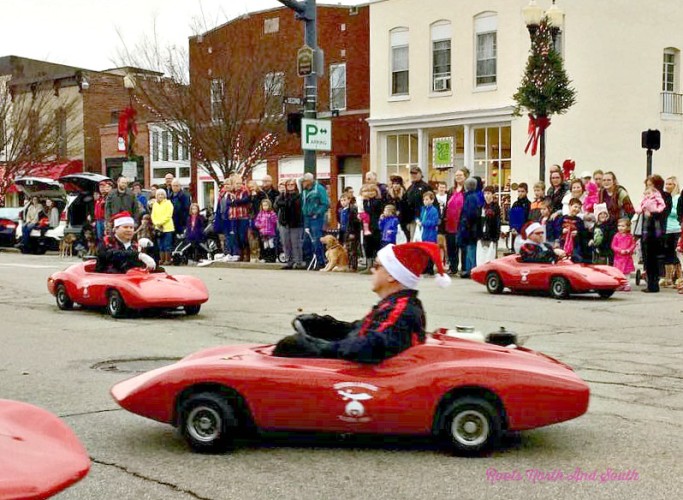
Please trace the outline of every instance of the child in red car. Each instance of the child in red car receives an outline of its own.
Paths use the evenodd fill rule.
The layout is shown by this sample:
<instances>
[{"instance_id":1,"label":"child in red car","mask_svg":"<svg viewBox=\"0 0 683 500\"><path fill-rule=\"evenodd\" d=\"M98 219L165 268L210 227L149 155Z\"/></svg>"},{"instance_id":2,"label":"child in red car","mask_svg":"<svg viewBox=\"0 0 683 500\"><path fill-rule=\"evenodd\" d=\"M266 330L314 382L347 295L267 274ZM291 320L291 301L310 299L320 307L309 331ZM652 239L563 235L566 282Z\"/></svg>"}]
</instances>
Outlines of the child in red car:
<instances>
[{"instance_id":1,"label":"child in red car","mask_svg":"<svg viewBox=\"0 0 683 500\"><path fill-rule=\"evenodd\" d=\"M445 274L436 243L414 242L397 245L388 245L379 250L372 272L372 289L382 300L361 320L350 322L339 321L330 316L311 314L297 316L292 323L297 333L280 340L273 353L276 357L338 358L365 363L378 363L425 341L425 314L416 289L430 260L436 263L439 275L436 279L439 286L448 286L450 278Z\"/></svg>"}]
</instances>

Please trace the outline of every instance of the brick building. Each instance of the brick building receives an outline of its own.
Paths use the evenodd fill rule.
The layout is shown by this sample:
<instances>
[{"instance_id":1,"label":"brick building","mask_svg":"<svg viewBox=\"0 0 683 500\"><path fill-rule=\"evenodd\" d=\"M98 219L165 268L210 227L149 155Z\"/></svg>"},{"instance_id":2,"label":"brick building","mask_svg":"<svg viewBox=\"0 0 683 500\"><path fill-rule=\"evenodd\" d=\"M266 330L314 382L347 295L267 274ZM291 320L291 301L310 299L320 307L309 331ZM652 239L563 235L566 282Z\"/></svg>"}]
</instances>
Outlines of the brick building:
<instances>
[{"instance_id":1,"label":"brick building","mask_svg":"<svg viewBox=\"0 0 683 500\"><path fill-rule=\"evenodd\" d=\"M191 85L205 89L203 98L209 103L216 93L210 89L222 87L218 68L230 59L234 71L256 72L268 68L262 87L275 85L276 109L268 111L279 115L283 124L282 131L277 133L278 144L252 172L252 178L257 180L267 173L275 180L303 175L303 155L300 137L283 131L287 115L301 110L301 104L290 104L300 99L303 103L303 79L296 74L296 55L304 40L304 23L295 19L294 13L287 8L281 7L245 15L203 34L190 38L189 44ZM369 114L369 6L318 5L318 44L324 52L324 75L318 79L318 118L332 118L333 136L332 152L318 153L317 178L330 188L330 195L334 200L345 185L353 185L358 193L364 171L369 171L369 130L366 120ZM193 183L197 188L197 197L200 204L206 206L215 197L215 181L201 169L193 169ZM234 98L226 92L223 99Z\"/></svg>"}]
</instances>

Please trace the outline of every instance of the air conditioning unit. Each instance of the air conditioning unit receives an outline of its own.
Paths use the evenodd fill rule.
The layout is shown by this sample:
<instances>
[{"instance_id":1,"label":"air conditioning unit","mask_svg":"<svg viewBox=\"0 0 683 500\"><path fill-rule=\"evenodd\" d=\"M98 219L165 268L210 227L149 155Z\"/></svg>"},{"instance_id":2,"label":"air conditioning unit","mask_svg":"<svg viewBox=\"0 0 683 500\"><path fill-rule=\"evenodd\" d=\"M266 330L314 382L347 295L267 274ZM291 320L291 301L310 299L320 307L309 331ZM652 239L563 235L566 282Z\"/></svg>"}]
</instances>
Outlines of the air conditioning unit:
<instances>
[{"instance_id":1,"label":"air conditioning unit","mask_svg":"<svg viewBox=\"0 0 683 500\"><path fill-rule=\"evenodd\" d=\"M359 11L359 7L355 6L351 6L350 8L349 6L349 15L358 15Z\"/></svg>"},{"instance_id":2,"label":"air conditioning unit","mask_svg":"<svg viewBox=\"0 0 683 500\"><path fill-rule=\"evenodd\" d=\"M433 86L433 90L437 92L450 90L450 76L443 76L434 78Z\"/></svg>"}]
</instances>

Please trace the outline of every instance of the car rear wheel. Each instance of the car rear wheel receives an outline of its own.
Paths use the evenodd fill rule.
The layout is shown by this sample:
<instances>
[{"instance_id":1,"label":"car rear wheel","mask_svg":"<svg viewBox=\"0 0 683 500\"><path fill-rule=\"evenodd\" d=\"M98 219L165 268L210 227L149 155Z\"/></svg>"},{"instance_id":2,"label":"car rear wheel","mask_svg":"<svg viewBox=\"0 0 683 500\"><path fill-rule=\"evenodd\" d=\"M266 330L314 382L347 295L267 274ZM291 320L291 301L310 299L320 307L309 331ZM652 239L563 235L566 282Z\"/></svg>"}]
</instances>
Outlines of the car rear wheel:
<instances>
[{"instance_id":1,"label":"car rear wheel","mask_svg":"<svg viewBox=\"0 0 683 500\"><path fill-rule=\"evenodd\" d=\"M55 296L57 305L60 310L72 310L74 303L70 298L64 284L59 284L57 287Z\"/></svg>"},{"instance_id":2,"label":"car rear wheel","mask_svg":"<svg viewBox=\"0 0 683 500\"><path fill-rule=\"evenodd\" d=\"M502 419L498 411L492 403L481 397L475 396L464 396L451 403L444 412L441 433L447 443L455 453L462 455L475 455L492 448L497 444L502 433Z\"/></svg>"},{"instance_id":3,"label":"car rear wheel","mask_svg":"<svg viewBox=\"0 0 683 500\"><path fill-rule=\"evenodd\" d=\"M184 306L184 310L186 314L186 315L191 316L197 315L200 311L201 307L201 305L187 305L189 306Z\"/></svg>"},{"instance_id":4,"label":"car rear wheel","mask_svg":"<svg viewBox=\"0 0 683 500\"><path fill-rule=\"evenodd\" d=\"M614 295L615 291L616 290L601 290L597 292L600 298L605 299L607 299Z\"/></svg>"},{"instance_id":5,"label":"car rear wheel","mask_svg":"<svg viewBox=\"0 0 683 500\"><path fill-rule=\"evenodd\" d=\"M569 282L565 278L558 276L551 278L550 287L550 293L552 297L559 300L568 298L570 293L570 289Z\"/></svg>"},{"instance_id":6,"label":"car rear wheel","mask_svg":"<svg viewBox=\"0 0 683 500\"><path fill-rule=\"evenodd\" d=\"M124 300L119 291L115 290L112 290L108 293L107 310L111 317L116 318L121 318L125 316L127 312L127 307Z\"/></svg>"},{"instance_id":7,"label":"car rear wheel","mask_svg":"<svg viewBox=\"0 0 683 500\"><path fill-rule=\"evenodd\" d=\"M499 274L495 272L490 272L486 278L486 287L488 292L492 294L499 294L503 292L504 286L501 278Z\"/></svg>"},{"instance_id":8,"label":"car rear wheel","mask_svg":"<svg viewBox=\"0 0 683 500\"><path fill-rule=\"evenodd\" d=\"M231 447L238 425L238 421L234 409L224 396L211 392L205 392L190 396L181 403L180 410L180 430L193 451L201 453L222 453Z\"/></svg>"}]
</instances>

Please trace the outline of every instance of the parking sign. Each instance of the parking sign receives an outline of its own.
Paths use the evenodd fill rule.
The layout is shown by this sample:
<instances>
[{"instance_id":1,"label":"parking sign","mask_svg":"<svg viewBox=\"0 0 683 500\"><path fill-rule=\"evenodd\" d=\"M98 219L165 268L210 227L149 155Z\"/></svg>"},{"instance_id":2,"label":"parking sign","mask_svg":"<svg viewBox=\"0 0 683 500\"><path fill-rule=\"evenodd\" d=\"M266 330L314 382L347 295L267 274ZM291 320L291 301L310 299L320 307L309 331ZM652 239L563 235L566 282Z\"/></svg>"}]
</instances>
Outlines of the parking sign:
<instances>
[{"instance_id":1,"label":"parking sign","mask_svg":"<svg viewBox=\"0 0 683 500\"><path fill-rule=\"evenodd\" d=\"M332 151L332 124L330 120L325 120L307 119L303 118L301 124L301 130L302 150Z\"/></svg>"}]
</instances>

